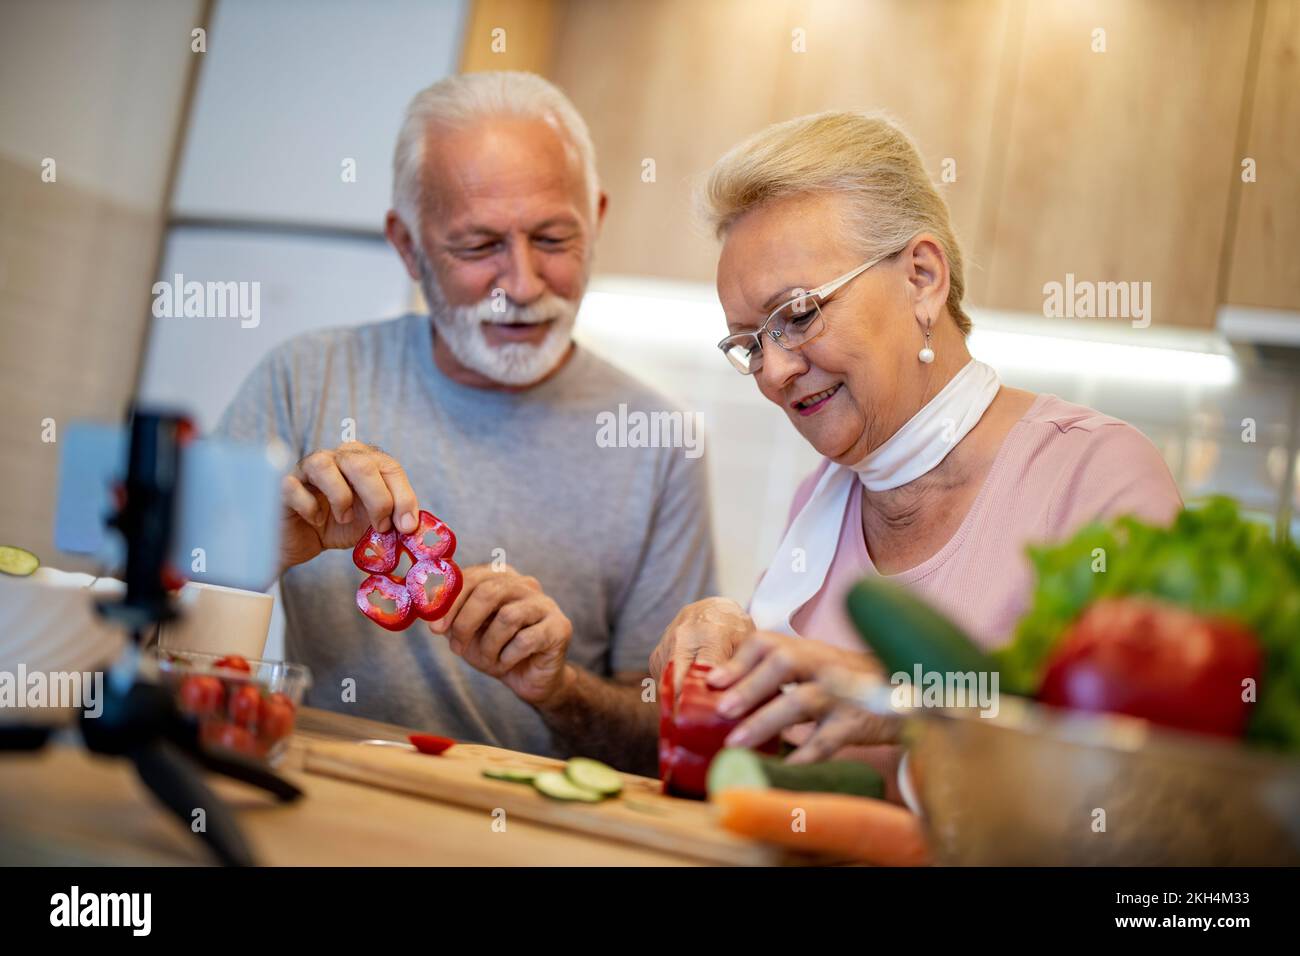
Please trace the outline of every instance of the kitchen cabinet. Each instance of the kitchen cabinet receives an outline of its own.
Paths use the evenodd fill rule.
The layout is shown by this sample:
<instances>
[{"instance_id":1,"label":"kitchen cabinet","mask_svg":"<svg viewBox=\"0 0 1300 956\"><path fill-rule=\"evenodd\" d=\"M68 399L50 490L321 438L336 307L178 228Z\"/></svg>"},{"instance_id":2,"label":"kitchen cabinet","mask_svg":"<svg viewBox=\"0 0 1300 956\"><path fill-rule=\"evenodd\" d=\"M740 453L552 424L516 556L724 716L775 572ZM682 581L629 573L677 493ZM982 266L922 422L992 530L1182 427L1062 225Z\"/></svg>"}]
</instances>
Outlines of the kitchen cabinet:
<instances>
[{"instance_id":1,"label":"kitchen cabinet","mask_svg":"<svg viewBox=\"0 0 1300 956\"><path fill-rule=\"evenodd\" d=\"M1300 309L1300 265L1291 253L1300 239L1300 68L1297 64L1300 6L1288 0L975 0L964 2L864 0L721 0L703 4L679 0L556 1L549 75L570 94L592 129L611 208L596 257L599 272L712 282L718 246L693 217L692 190L723 151L770 122L831 108L883 109L911 133L949 204L967 262L967 299L973 306L1043 315L1048 282L1091 289L1108 299L1090 317L1129 326L1210 328L1221 301ZM1143 307L1112 308L1106 282L1144 296ZM1257 159L1259 182L1240 183L1242 154Z\"/></svg>"},{"instance_id":2,"label":"kitchen cabinet","mask_svg":"<svg viewBox=\"0 0 1300 956\"><path fill-rule=\"evenodd\" d=\"M1229 237L1225 299L1226 303L1300 312L1300 221L1300 4L1292 0L1269 0L1262 6L1255 74L1248 90L1241 155L1235 158L1235 227ZM1242 161L1253 160L1254 182L1242 182ZM1300 335L1300 313L1293 317Z\"/></svg>"},{"instance_id":3,"label":"kitchen cabinet","mask_svg":"<svg viewBox=\"0 0 1300 956\"><path fill-rule=\"evenodd\" d=\"M569 93L593 130L603 183L611 199L597 260L600 271L712 282L718 244L694 218L692 192L716 159L739 141L774 121L831 108L880 109L895 115L916 138L936 179L944 159L953 159L957 178L945 187L960 235L972 234L980 207L1005 33L1012 4L1007 0L951 4L936 0L917 2L777 2L773 0L724 0L717 2L615 0L599 4L567 2L558 21L551 76ZM921 35L932 35L935 42L914 42Z\"/></svg>"},{"instance_id":4,"label":"kitchen cabinet","mask_svg":"<svg viewBox=\"0 0 1300 956\"><path fill-rule=\"evenodd\" d=\"M1237 162L1238 120L1247 73L1254 4L1249 0L1092 0L1044 0L1025 4L1021 43L998 179L990 188L996 193L980 241L987 258L988 284L982 305L1043 314L1045 282L1149 282L1150 325L1208 327L1214 323L1220 262ZM1128 326L1129 316L1098 316Z\"/></svg>"}]
</instances>

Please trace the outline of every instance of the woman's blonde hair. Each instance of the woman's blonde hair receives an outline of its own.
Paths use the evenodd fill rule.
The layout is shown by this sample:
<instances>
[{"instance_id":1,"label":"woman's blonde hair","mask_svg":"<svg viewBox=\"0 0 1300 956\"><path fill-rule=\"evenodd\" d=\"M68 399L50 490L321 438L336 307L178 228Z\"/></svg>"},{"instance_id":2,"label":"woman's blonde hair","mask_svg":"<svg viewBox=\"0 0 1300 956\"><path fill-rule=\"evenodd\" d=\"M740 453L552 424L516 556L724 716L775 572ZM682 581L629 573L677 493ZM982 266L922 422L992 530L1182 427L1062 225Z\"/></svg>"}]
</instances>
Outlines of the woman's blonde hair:
<instances>
[{"instance_id":1,"label":"woman's blonde hair","mask_svg":"<svg viewBox=\"0 0 1300 956\"><path fill-rule=\"evenodd\" d=\"M970 332L971 320L962 307L964 288L962 255L950 223L948 207L929 179L917 149L903 131L883 115L852 111L832 111L801 117L769 126L729 150L712 168L698 198L701 213L720 239L743 214L772 200L801 193L833 192L850 198L847 228L861 245L864 259L900 251L920 232L932 233L944 250L951 270L947 307L963 334Z\"/></svg>"}]
</instances>

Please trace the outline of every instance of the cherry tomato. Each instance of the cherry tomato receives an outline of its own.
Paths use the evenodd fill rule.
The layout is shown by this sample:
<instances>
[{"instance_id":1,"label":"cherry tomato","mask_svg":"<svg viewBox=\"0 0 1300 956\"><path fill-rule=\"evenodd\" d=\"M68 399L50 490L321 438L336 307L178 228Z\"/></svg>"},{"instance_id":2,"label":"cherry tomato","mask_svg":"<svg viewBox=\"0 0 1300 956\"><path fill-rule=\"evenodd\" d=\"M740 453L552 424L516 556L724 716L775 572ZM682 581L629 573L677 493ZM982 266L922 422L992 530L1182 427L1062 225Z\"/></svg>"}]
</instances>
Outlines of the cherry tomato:
<instances>
[{"instance_id":1,"label":"cherry tomato","mask_svg":"<svg viewBox=\"0 0 1300 956\"><path fill-rule=\"evenodd\" d=\"M1242 735L1250 715L1250 704L1243 700L1243 681L1260 677L1261 652L1253 636L1233 621L1206 617L1150 598L1114 598L1095 602L1075 623L1050 656L1038 697L1045 703L1084 711L1121 713L1182 730L1229 736Z\"/></svg>"},{"instance_id":2,"label":"cherry tomato","mask_svg":"<svg viewBox=\"0 0 1300 956\"><path fill-rule=\"evenodd\" d=\"M229 705L228 709L230 718L237 725L251 729L255 727L260 715L262 702L259 690L254 686L246 684L232 689L229 695Z\"/></svg>"},{"instance_id":3,"label":"cherry tomato","mask_svg":"<svg viewBox=\"0 0 1300 956\"><path fill-rule=\"evenodd\" d=\"M258 735L264 742L276 742L291 733L295 717L292 705L283 694L273 694L262 700L258 726Z\"/></svg>"},{"instance_id":4,"label":"cherry tomato","mask_svg":"<svg viewBox=\"0 0 1300 956\"><path fill-rule=\"evenodd\" d=\"M248 661L243 657L239 655L228 655L221 658L215 662L214 667L221 669L240 671L244 673L251 673L251 667Z\"/></svg>"},{"instance_id":5,"label":"cherry tomato","mask_svg":"<svg viewBox=\"0 0 1300 956\"><path fill-rule=\"evenodd\" d=\"M248 729L226 721L207 721L201 730L201 741L204 746L231 751L248 756L258 757L261 752L256 739Z\"/></svg>"},{"instance_id":6,"label":"cherry tomato","mask_svg":"<svg viewBox=\"0 0 1300 956\"><path fill-rule=\"evenodd\" d=\"M198 716L205 716L220 713L224 702L224 689L220 679L207 675L194 675L184 678L180 688L180 706L184 712Z\"/></svg>"}]
</instances>

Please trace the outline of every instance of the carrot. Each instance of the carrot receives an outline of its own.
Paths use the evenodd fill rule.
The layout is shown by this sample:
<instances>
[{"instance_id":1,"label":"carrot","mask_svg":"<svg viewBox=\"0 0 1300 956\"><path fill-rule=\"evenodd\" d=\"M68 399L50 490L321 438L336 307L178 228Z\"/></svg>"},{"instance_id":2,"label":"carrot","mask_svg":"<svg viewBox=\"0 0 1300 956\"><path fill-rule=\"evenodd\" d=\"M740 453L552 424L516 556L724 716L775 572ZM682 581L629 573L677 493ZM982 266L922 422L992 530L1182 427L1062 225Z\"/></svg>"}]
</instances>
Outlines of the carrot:
<instances>
[{"instance_id":1,"label":"carrot","mask_svg":"<svg viewBox=\"0 0 1300 956\"><path fill-rule=\"evenodd\" d=\"M799 851L835 856L842 859L888 866L916 866L930 863L929 850L919 818L904 808L876 799L837 794L737 788L720 792L711 798L720 810L720 825L732 832Z\"/></svg>"}]
</instances>

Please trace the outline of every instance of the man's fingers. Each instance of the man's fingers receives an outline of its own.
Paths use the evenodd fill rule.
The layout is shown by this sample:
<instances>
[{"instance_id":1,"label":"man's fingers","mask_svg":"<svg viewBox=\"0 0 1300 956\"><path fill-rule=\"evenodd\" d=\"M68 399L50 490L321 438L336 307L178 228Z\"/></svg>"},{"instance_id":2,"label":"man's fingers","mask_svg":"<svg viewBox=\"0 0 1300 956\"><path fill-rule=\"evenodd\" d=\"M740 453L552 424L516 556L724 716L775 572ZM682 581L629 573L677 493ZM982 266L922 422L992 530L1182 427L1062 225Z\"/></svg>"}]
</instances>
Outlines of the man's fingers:
<instances>
[{"instance_id":1,"label":"man's fingers","mask_svg":"<svg viewBox=\"0 0 1300 956\"><path fill-rule=\"evenodd\" d=\"M388 486L380 471L375 452L367 451L345 451L338 454L336 459L340 470L364 506L372 526L381 533L385 533L392 528L391 520L394 502Z\"/></svg>"},{"instance_id":2,"label":"man's fingers","mask_svg":"<svg viewBox=\"0 0 1300 956\"><path fill-rule=\"evenodd\" d=\"M351 488L339 469L332 453L324 452L316 452L304 459L299 465L300 477L304 484L309 485L321 491L328 501L337 523L346 524L351 521L354 498Z\"/></svg>"},{"instance_id":3,"label":"man's fingers","mask_svg":"<svg viewBox=\"0 0 1300 956\"><path fill-rule=\"evenodd\" d=\"M428 624L433 633L444 634L449 631L461 608L479 584L492 572L489 565L476 565L462 568L462 588L444 616Z\"/></svg>"},{"instance_id":4,"label":"man's fingers","mask_svg":"<svg viewBox=\"0 0 1300 956\"><path fill-rule=\"evenodd\" d=\"M415 530L419 522L418 514L419 510L418 499L401 465L390 456L380 453L376 458L378 470L390 494L395 525L400 532L407 533Z\"/></svg>"},{"instance_id":5,"label":"man's fingers","mask_svg":"<svg viewBox=\"0 0 1300 956\"><path fill-rule=\"evenodd\" d=\"M502 673L507 673L536 653L546 647L550 636L544 619L521 630L505 646L499 657L499 663Z\"/></svg>"},{"instance_id":6,"label":"man's fingers","mask_svg":"<svg viewBox=\"0 0 1300 956\"><path fill-rule=\"evenodd\" d=\"M544 619L548 609L545 599L539 598L515 600L501 606L479 640L482 656L490 667L495 667L500 663L499 659L504 648L521 630ZM511 669L505 666L502 673Z\"/></svg>"},{"instance_id":7,"label":"man's fingers","mask_svg":"<svg viewBox=\"0 0 1300 956\"><path fill-rule=\"evenodd\" d=\"M326 517L326 509L321 507L317 497L308 490L298 478L293 475L285 475L282 481L282 499L285 506L309 524L318 529L323 525Z\"/></svg>"},{"instance_id":8,"label":"man's fingers","mask_svg":"<svg viewBox=\"0 0 1300 956\"><path fill-rule=\"evenodd\" d=\"M497 611L507 602L536 594L515 575L496 574L482 579L454 615L446 615L450 622L450 633L463 643L475 637Z\"/></svg>"}]
</instances>

